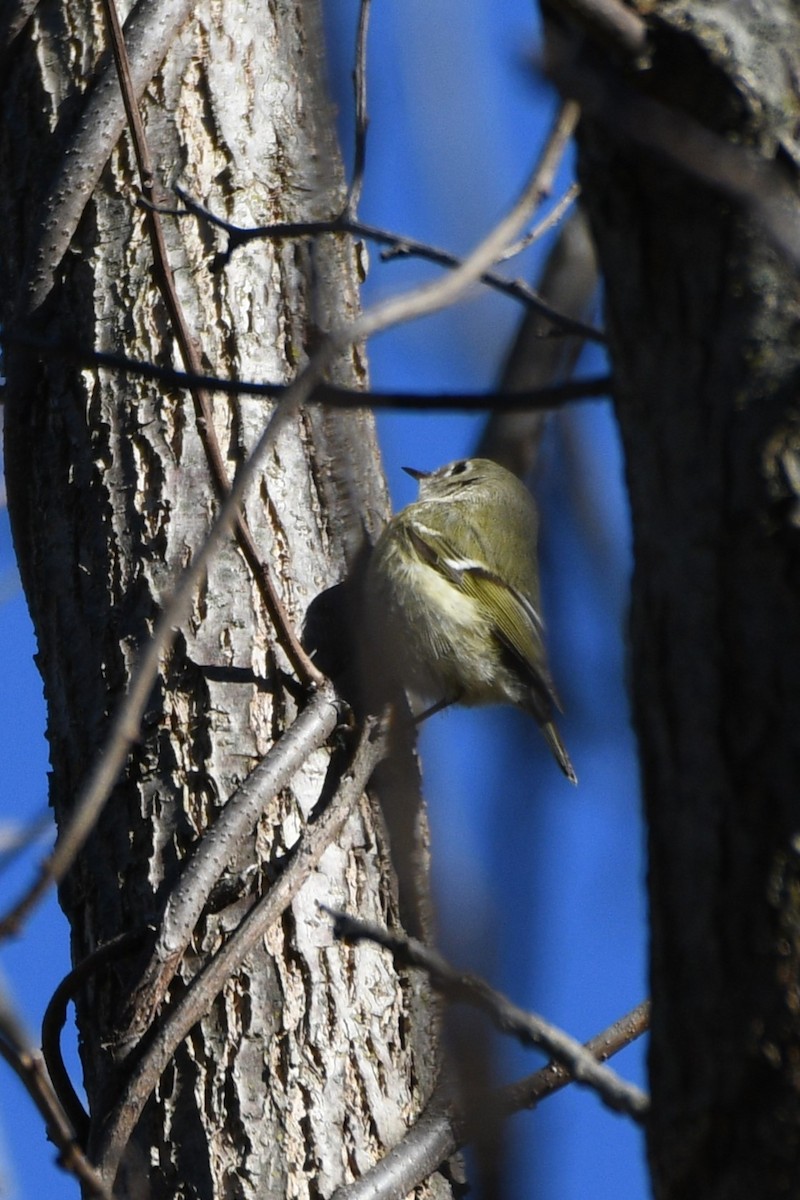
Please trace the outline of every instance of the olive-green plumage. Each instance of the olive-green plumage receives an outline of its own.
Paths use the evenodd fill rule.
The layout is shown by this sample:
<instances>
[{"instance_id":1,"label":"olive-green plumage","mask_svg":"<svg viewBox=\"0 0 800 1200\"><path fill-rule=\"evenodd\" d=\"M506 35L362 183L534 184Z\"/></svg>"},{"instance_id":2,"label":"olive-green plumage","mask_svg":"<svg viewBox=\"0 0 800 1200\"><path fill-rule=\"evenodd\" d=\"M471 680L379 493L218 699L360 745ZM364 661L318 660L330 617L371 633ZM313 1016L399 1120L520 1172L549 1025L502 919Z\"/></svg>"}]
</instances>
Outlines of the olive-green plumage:
<instances>
[{"instance_id":1,"label":"olive-green plumage","mask_svg":"<svg viewBox=\"0 0 800 1200\"><path fill-rule=\"evenodd\" d=\"M529 711L536 719L559 765L573 783L578 780L552 718L557 701L547 664L540 613L536 547L538 523L535 505L526 487L511 473L491 460L469 459L450 463L429 474L406 468L420 483L420 498L393 517L377 542L367 574L367 594L373 642L387 660L378 668L392 671L404 687L439 706L454 702L469 705L510 703Z\"/></svg>"}]
</instances>

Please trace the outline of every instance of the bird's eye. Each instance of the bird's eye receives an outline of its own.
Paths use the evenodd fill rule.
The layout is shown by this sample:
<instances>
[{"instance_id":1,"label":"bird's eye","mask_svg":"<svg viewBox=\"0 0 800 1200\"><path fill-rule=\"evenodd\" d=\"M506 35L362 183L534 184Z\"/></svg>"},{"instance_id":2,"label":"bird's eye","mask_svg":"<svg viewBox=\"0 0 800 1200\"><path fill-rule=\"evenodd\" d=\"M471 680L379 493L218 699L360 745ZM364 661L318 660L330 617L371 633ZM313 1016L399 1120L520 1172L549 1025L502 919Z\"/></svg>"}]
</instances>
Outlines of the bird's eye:
<instances>
[{"instance_id":1,"label":"bird's eye","mask_svg":"<svg viewBox=\"0 0 800 1200\"><path fill-rule=\"evenodd\" d=\"M454 464L450 472L451 476L462 474L467 468L467 463L464 461L459 461Z\"/></svg>"}]
</instances>

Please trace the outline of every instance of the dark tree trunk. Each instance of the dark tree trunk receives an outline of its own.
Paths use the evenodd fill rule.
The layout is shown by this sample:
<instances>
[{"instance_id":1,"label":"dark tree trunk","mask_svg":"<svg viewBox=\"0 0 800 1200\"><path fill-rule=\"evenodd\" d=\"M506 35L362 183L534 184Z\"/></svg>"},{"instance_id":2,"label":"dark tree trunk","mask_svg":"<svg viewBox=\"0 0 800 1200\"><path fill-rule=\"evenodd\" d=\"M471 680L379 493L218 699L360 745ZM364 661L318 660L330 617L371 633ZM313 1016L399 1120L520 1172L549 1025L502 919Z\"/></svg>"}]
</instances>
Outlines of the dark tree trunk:
<instances>
[{"instance_id":1,"label":"dark tree trunk","mask_svg":"<svg viewBox=\"0 0 800 1200\"><path fill-rule=\"evenodd\" d=\"M649 877L652 923L653 1030L650 1059L653 1105L649 1142L656 1195L665 1200L768 1200L797 1195L800 1172L800 542L797 517L800 486L800 283L797 270L734 201L594 118L581 135L580 173L603 272L618 416L625 448L634 530L635 567L631 621L631 676L649 830ZM625 80L632 95L647 94L796 175L800 16L792 4L659 4L650 21L652 67Z\"/></svg>"}]
</instances>

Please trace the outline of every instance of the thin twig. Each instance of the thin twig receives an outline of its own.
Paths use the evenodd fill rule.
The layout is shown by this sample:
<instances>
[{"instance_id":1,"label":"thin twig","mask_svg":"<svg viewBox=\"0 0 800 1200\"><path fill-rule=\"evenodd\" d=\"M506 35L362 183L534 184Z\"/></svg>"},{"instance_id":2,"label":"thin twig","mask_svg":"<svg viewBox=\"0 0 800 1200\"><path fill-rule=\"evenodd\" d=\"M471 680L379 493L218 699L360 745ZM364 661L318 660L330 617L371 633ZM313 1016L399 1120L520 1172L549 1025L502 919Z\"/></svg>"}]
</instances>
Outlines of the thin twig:
<instances>
[{"instance_id":1,"label":"thin twig","mask_svg":"<svg viewBox=\"0 0 800 1200\"><path fill-rule=\"evenodd\" d=\"M330 1200L404 1200L464 1144L460 1122L449 1096L442 1091L437 1091L398 1144L387 1151L385 1155L353 1182L337 1188Z\"/></svg>"},{"instance_id":2,"label":"thin twig","mask_svg":"<svg viewBox=\"0 0 800 1200\"><path fill-rule=\"evenodd\" d=\"M521 253L555 227L563 218L580 194L580 184L573 183L544 219L535 225L531 231L507 249L499 261L507 261Z\"/></svg>"},{"instance_id":3,"label":"thin twig","mask_svg":"<svg viewBox=\"0 0 800 1200\"><path fill-rule=\"evenodd\" d=\"M391 326L411 320L448 306L460 298L469 286L479 280L504 251L509 243L525 225L543 197L549 194L555 174L577 123L580 111L577 104L569 101L562 105L540 156L517 201L480 244L444 278L385 300L366 312L354 322L358 340L365 339Z\"/></svg>"},{"instance_id":4,"label":"thin twig","mask_svg":"<svg viewBox=\"0 0 800 1200\"><path fill-rule=\"evenodd\" d=\"M522 1079L507 1085L497 1091L497 1102L501 1112L510 1115L524 1109L533 1109L546 1097L564 1088L573 1081L573 1076L562 1063L552 1062L540 1070ZM649 1001L644 1001L611 1025L584 1044L584 1048L599 1062L604 1062L642 1036L650 1029L651 1006Z\"/></svg>"},{"instance_id":5,"label":"thin twig","mask_svg":"<svg viewBox=\"0 0 800 1200\"><path fill-rule=\"evenodd\" d=\"M371 408L377 410L444 411L517 411L523 409L552 409L576 401L611 395L613 379L606 374L565 381L540 388L469 393L380 392L352 389L321 381L305 402L343 409ZM131 376L158 381L172 388L189 388L196 386L229 395L247 395L283 399L292 385L228 379L204 373L197 375L115 353L81 348L64 341L0 329L0 345L23 345L41 352L50 358L59 357L87 368L102 368Z\"/></svg>"},{"instance_id":6,"label":"thin twig","mask_svg":"<svg viewBox=\"0 0 800 1200\"><path fill-rule=\"evenodd\" d=\"M267 802L287 784L299 766L313 750L323 745L333 732L341 716L341 705L328 684L319 692L273 745L267 754L223 805L217 818L196 845L166 903L150 958L131 999L129 1026L119 1041L138 1041L148 1027L175 973L210 894L244 838L251 834Z\"/></svg>"},{"instance_id":7,"label":"thin twig","mask_svg":"<svg viewBox=\"0 0 800 1200\"><path fill-rule=\"evenodd\" d=\"M133 141L143 196L147 202L145 212L155 267L155 276L186 371L196 375L202 371L202 365L197 340L190 330L177 291L164 235L161 218L155 203L155 172L132 81L130 65L115 0L102 0L104 8L130 132ZM304 650L263 559L259 553L244 513L239 511L234 527L234 534L264 602L278 641L301 682L307 687L319 688L325 679ZM223 500L230 490L230 481L215 430L211 397L205 389L194 386L191 391L196 417L196 426L209 468L216 497Z\"/></svg>"},{"instance_id":8,"label":"thin twig","mask_svg":"<svg viewBox=\"0 0 800 1200\"><path fill-rule=\"evenodd\" d=\"M550 249L537 283L540 293L557 309L579 319L587 319L594 306L598 283L597 265L586 221L581 211L576 209L562 226ZM503 391L547 390L557 381L561 383L572 379L584 342L579 338L551 339L543 344L534 340L540 320L533 312L527 312L509 349L497 384ZM492 411L474 451L479 456L494 459L523 478L528 477L536 461L544 428L542 408L529 408L522 412Z\"/></svg>"},{"instance_id":9,"label":"thin twig","mask_svg":"<svg viewBox=\"0 0 800 1200\"><path fill-rule=\"evenodd\" d=\"M279 223L257 227L244 228L216 215L195 201L179 187L175 190L186 209L161 209L162 214L178 217L192 215L213 225L226 233L229 239L228 249L215 258L214 269L221 269L239 247L253 240L283 240L332 233L346 234L389 247L382 256L385 261L401 257L417 257L449 269L458 267L462 260L449 252L425 242L341 215L325 220ZM480 277L482 283L532 309L551 322L561 332L581 336L604 345L607 339L603 331L556 311L523 280L510 280L488 269Z\"/></svg>"},{"instance_id":10,"label":"thin twig","mask_svg":"<svg viewBox=\"0 0 800 1200\"><path fill-rule=\"evenodd\" d=\"M402 1200L471 1139L471 1123L444 1092L438 1091L399 1143L354 1183L338 1188L330 1200ZM573 1078L561 1064L551 1063L540 1070L495 1092L488 1100L488 1106L501 1114L508 1115L526 1108L534 1108L544 1099L569 1084ZM649 1027L649 1003L645 1002L586 1043L584 1048L600 1062L605 1061L640 1037Z\"/></svg>"},{"instance_id":11,"label":"thin twig","mask_svg":"<svg viewBox=\"0 0 800 1200\"><path fill-rule=\"evenodd\" d=\"M19 855L46 836L51 841L54 834L53 814L45 808L40 815L26 822L3 822L0 826L0 872L4 871L16 861Z\"/></svg>"},{"instance_id":12,"label":"thin twig","mask_svg":"<svg viewBox=\"0 0 800 1200\"><path fill-rule=\"evenodd\" d=\"M355 126L353 174L343 212L348 218L355 218L361 197L365 173L367 136L369 123L367 108L367 45L371 0L360 0L359 18L357 31L355 65L353 77L355 101Z\"/></svg>"},{"instance_id":13,"label":"thin twig","mask_svg":"<svg viewBox=\"0 0 800 1200\"><path fill-rule=\"evenodd\" d=\"M457 971L439 954L415 939L392 934L377 926L328 909L333 921L336 936L348 942L367 940L388 949L398 964L417 967L426 971L434 987L449 999L469 1004L486 1013L497 1028L514 1036L524 1044L544 1050L566 1068L573 1081L592 1088L608 1107L641 1122L649 1110L649 1098L642 1090L622 1079L614 1072L598 1063L576 1039L537 1015L523 1011L477 976Z\"/></svg>"},{"instance_id":14,"label":"thin twig","mask_svg":"<svg viewBox=\"0 0 800 1200\"><path fill-rule=\"evenodd\" d=\"M105 746L77 795L75 806L50 858L42 864L37 880L0 922L0 937L17 931L21 923L53 883L61 880L84 844L112 790L139 732L141 719L163 656L172 644L176 632L188 615L196 586L204 576L208 562L230 532L245 495L279 429L296 414L315 389L334 357L346 348L399 323L410 321L449 306L475 282L529 219L543 190L549 185L577 118L577 106L567 103L560 112L553 131L521 195L508 214L454 271L441 279L381 302L351 321L343 323L322 337L317 351L284 394L283 403L275 409L249 458L242 464L208 534L177 583L173 596L163 611L133 676L128 694L116 709Z\"/></svg>"},{"instance_id":15,"label":"thin twig","mask_svg":"<svg viewBox=\"0 0 800 1200\"><path fill-rule=\"evenodd\" d=\"M41 1055L30 1043L5 998L0 1005L0 1054L19 1078L45 1122L49 1137L58 1150L60 1164L78 1179L87 1195L105 1200L112 1200L111 1193L78 1144L75 1133L49 1081Z\"/></svg>"},{"instance_id":16,"label":"thin twig","mask_svg":"<svg viewBox=\"0 0 800 1200\"><path fill-rule=\"evenodd\" d=\"M31 255L23 284L22 310L29 314L41 305L51 290L60 264L66 253L86 205L125 126L125 113L115 64L110 63L91 90L72 139L62 155L59 173L49 188L42 213L35 223L42 233ZM138 100L165 58L176 33L193 9L192 0L139 0L125 23L125 39L131 64L133 91Z\"/></svg>"},{"instance_id":17,"label":"thin twig","mask_svg":"<svg viewBox=\"0 0 800 1200\"><path fill-rule=\"evenodd\" d=\"M208 1011L215 998L254 947L281 916L318 864L324 852L339 835L386 749L385 737L374 723L367 723L352 763L329 805L318 819L306 827L291 855L289 864L260 901L254 906L231 936L199 972L186 993L157 1028L127 1081L122 1094L103 1127L94 1156L105 1179L112 1184L128 1141L145 1105L176 1049L194 1026Z\"/></svg>"},{"instance_id":18,"label":"thin twig","mask_svg":"<svg viewBox=\"0 0 800 1200\"><path fill-rule=\"evenodd\" d=\"M481 282L501 293L520 302L540 316L549 320L560 333L580 336L590 341L605 345L606 335L594 326L570 317L552 307L524 280L518 278L511 280L493 271L487 271L481 277ZM415 239L406 238L398 241L391 249L382 255L384 261L400 257L418 257L445 267L457 267L460 260L454 255ZM501 254L500 261L505 257Z\"/></svg>"},{"instance_id":19,"label":"thin twig","mask_svg":"<svg viewBox=\"0 0 800 1200\"><path fill-rule=\"evenodd\" d=\"M141 943L144 932L120 934L88 955L62 979L48 1002L42 1022L42 1053L55 1092L74 1129L79 1144L85 1148L89 1132L90 1121L66 1068L61 1051L61 1034L66 1021L67 1005L73 1001L80 987L111 961L129 953Z\"/></svg>"}]
</instances>

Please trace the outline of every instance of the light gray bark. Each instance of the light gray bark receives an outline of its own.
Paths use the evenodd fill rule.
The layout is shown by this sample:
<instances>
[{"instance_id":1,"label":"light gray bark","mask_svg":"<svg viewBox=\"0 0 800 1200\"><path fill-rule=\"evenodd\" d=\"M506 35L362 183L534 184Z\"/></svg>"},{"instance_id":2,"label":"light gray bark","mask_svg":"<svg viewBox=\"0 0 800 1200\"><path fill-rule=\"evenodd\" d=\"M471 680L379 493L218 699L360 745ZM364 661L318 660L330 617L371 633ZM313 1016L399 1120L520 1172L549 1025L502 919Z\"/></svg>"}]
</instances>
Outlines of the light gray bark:
<instances>
[{"instance_id":1,"label":"light gray bark","mask_svg":"<svg viewBox=\"0 0 800 1200\"><path fill-rule=\"evenodd\" d=\"M396 919L395 884L382 818L366 796L291 907L181 1047L135 1132L125 1176L128 1193L161 1196L307 1197L330 1194L398 1140L431 1093L435 1070L433 1021L422 985L399 977L380 951L335 945L318 900L381 921ZM60 822L103 739L108 719L182 567L200 544L217 506L189 395L10 350L7 438L9 494L18 554L37 633L49 714L53 801ZM85 852L61 889L77 959L121 930L138 930L157 918L191 846L297 712L298 697L285 683L291 672L243 558L232 539L213 564L154 690L141 741ZM317 5L203 0L170 43L141 107L158 176L243 225L331 215L345 195L324 84ZM356 268L346 239L249 244L220 275L208 270L216 237L188 218L165 226L180 298L206 360L218 374L278 381L290 379L324 329L357 306ZM312 599L344 577L387 510L370 416L308 410L282 427L246 508L248 521L292 621L300 629ZM11 114L0 143L4 174L2 262L6 300L13 296L38 239L50 182L58 177L106 41L99 5L43 0L14 48L2 87L4 112ZM46 335L169 364L176 359L174 339L153 279L131 147L126 134L106 163L36 320ZM130 957L96 983L77 1005L85 1081L95 1125L117 1096L130 1046L118 1046L119 1025L142 962ZM269 805L236 868L263 890L333 777L331 751L317 750ZM271 406L259 399L214 399L214 426L231 476L262 430ZM243 915L248 901L246 880L203 916L171 993L175 996ZM357 348L335 365L335 381L357 387L367 376ZM5 319L25 313L24 292ZM440 1177L428 1194L448 1192Z\"/></svg>"}]
</instances>

